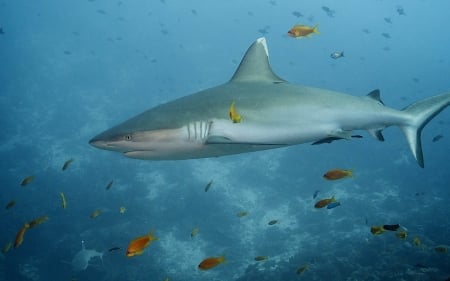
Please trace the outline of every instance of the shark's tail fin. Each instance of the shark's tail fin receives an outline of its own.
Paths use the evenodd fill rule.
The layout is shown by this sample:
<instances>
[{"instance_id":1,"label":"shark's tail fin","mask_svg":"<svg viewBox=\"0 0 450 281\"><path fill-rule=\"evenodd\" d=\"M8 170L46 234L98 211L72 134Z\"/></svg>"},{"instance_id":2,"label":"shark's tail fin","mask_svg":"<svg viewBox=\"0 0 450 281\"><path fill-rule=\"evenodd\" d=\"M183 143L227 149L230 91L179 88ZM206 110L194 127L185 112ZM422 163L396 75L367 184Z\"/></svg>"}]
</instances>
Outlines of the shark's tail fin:
<instances>
[{"instance_id":1,"label":"shark's tail fin","mask_svg":"<svg viewBox=\"0 0 450 281\"><path fill-rule=\"evenodd\" d=\"M447 93L428 98L414 103L403 109L403 112L410 115L406 124L400 126L407 139L408 143L413 154L419 165L423 168L424 164L421 142L421 132L425 125L445 108L450 105L450 93Z\"/></svg>"}]
</instances>

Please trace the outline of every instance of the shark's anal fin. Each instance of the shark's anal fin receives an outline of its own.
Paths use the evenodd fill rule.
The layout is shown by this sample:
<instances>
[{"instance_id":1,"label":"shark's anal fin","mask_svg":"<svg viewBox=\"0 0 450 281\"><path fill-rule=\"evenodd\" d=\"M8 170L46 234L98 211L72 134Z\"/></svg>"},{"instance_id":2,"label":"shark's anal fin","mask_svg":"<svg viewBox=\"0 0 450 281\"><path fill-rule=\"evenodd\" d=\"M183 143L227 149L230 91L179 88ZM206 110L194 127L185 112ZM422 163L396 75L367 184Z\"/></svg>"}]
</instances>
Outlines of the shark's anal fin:
<instances>
[{"instance_id":1,"label":"shark's anal fin","mask_svg":"<svg viewBox=\"0 0 450 281\"><path fill-rule=\"evenodd\" d=\"M368 131L370 135L374 137L376 139L380 141L384 141L385 140L383 135L382 134L382 130L380 129L369 129Z\"/></svg>"}]
</instances>

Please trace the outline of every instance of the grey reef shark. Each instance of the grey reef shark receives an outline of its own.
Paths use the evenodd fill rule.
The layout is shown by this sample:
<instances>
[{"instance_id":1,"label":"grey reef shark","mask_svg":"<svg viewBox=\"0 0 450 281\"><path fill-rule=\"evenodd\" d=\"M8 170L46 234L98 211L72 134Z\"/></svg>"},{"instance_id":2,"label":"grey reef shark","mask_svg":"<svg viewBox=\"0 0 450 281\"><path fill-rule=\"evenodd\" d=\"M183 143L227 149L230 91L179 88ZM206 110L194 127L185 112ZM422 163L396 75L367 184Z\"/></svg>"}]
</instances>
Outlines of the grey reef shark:
<instances>
[{"instance_id":1,"label":"grey reef shark","mask_svg":"<svg viewBox=\"0 0 450 281\"><path fill-rule=\"evenodd\" d=\"M381 99L379 90L375 90L364 96L358 97L329 90L291 84L274 73L269 63L267 46L265 38L259 38L250 46L233 76L227 83L192 94L152 108L94 137L89 143L97 148L119 152L130 158L153 160L177 160L213 157L264 150L305 143L321 144L341 139L351 139L354 130L365 130L377 139L383 141L382 129L393 125L397 126L403 131L413 155L420 166L424 167L423 154L421 144L421 131L428 122L450 104L450 92L431 97L411 104L402 110L398 110L385 106Z\"/></svg>"}]
</instances>

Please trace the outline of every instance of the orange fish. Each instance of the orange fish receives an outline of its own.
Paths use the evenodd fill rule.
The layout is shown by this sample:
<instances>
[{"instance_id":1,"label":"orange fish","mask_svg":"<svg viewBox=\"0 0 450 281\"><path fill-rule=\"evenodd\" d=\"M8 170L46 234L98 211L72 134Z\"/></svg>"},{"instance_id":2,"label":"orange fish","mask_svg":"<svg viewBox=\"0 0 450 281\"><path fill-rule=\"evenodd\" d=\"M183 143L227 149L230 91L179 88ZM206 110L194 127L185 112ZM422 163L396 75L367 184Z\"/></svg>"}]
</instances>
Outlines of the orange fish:
<instances>
[{"instance_id":1,"label":"orange fish","mask_svg":"<svg viewBox=\"0 0 450 281\"><path fill-rule=\"evenodd\" d=\"M334 195L333 197L325 199L323 199L315 203L314 207L317 208L321 208L325 207L331 203L334 202L336 202Z\"/></svg>"},{"instance_id":2,"label":"orange fish","mask_svg":"<svg viewBox=\"0 0 450 281\"><path fill-rule=\"evenodd\" d=\"M202 270L208 270L226 261L224 256L219 256L221 257L210 257L203 260L198 266L199 269Z\"/></svg>"},{"instance_id":3,"label":"orange fish","mask_svg":"<svg viewBox=\"0 0 450 281\"><path fill-rule=\"evenodd\" d=\"M28 224L28 228L32 228L45 222L50 218L47 216L42 216L40 217L39 217L27 223Z\"/></svg>"},{"instance_id":4,"label":"orange fish","mask_svg":"<svg viewBox=\"0 0 450 281\"><path fill-rule=\"evenodd\" d=\"M324 179L331 180L336 180L341 179L347 177L353 177L353 172L352 170L338 169L334 169L326 172L323 176Z\"/></svg>"},{"instance_id":5,"label":"orange fish","mask_svg":"<svg viewBox=\"0 0 450 281\"><path fill-rule=\"evenodd\" d=\"M318 29L318 25L316 25L312 27L304 25L302 25L296 24L298 25L294 25L288 32L288 36L296 38L307 37L309 37L310 34L319 34Z\"/></svg>"},{"instance_id":6,"label":"orange fish","mask_svg":"<svg viewBox=\"0 0 450 281\"><path fill-rule=\"evenodd\" d=\"M14 248L16 248L20 246L23 243L24 235L26 231L26 230L30 228L30 225L27 223L25 223L19 231L16 236L14 243Z\"/></svg>"},{"instance_id":7,"label":"orange fish","mask_svg":"<svg viewBox=\"0 0 450 281\"><path fill-rule=\"evenodd\" d=\"M153 236L153 231L149 231L151 232L147 235L139 237L131 241L127 249L126 256L130 257L143 254L145 248L149 246L152 242L153 240L157 240L158 238Z\"/></svg>"}]
</instances>

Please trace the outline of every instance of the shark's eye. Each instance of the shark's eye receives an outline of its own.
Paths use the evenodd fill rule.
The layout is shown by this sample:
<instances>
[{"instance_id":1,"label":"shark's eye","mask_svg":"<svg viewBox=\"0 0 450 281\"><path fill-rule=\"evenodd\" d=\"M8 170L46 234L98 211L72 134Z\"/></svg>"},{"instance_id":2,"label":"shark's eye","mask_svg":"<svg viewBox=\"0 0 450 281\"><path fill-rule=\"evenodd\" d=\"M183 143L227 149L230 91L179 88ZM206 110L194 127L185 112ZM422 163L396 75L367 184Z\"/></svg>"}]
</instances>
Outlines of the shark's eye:
<instances>
[{"instance_id":1,"label":"shark's eye","mask_svg":"<svg viewBox=\"0 0 450 281\"><path fill-rule=\"evenodd\" d=\"M125 135L124 139L128 141L131 141L132 139L132 138L131 134L126 134L128 135Z\"/></svg>"}]
</instances>

